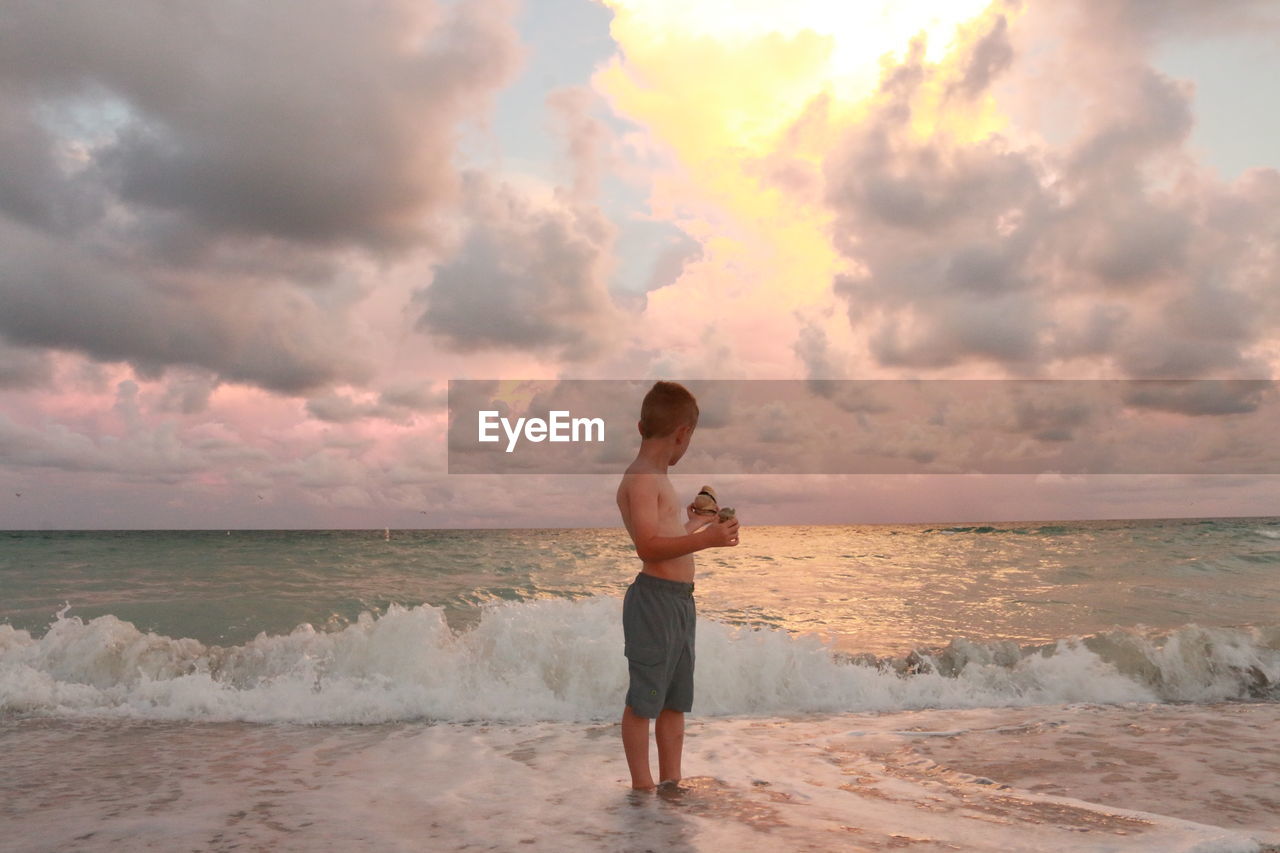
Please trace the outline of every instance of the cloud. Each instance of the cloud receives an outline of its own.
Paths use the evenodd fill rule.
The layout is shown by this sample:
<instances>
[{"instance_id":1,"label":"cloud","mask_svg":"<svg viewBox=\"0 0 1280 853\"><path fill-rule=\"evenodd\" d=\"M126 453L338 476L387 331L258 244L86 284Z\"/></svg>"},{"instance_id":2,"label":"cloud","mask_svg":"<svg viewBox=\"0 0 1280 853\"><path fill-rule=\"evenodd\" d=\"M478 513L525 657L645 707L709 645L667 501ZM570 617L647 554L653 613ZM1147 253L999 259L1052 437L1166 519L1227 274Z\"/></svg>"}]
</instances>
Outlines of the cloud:
<instances>
[{"instance_id":1,"label":"cloud","mask_svg":"<svg viewBox=\"0 0 1280 853\"><path fill-rule=\"evenodd\" d=\"M208 408L211 396L219 383L216 377L207 373L187 372L186 375L176 376L168 381L163 395L157 404L158 411L186 414L199 414Z\"/></svg>"},{"instance_id":2,"label":"cloud","mask_svg":"<svg viewBox=\"0 0 1280 853\"><path fill-rule=\"evenodd\" d=\"M703 258L704 250L702 244L682 232L678 232L670 236L654 260L652 269L645 287L646 292L669 286L677 281L690 263Z\"/></svg>"},{"instance_id":3,"label":"cloud","mask_svg":"<svg viewBox=\"0 0 1280 853\"><path fill-rule=\"evenodd\" d=\"M277 391L298 392L341 379L356 381L366 378L371 367L345 349L352 339L341 314L326 311L312 294L283 282L255 286L251 280L173 274L144 264L140 276L125 254L76 246L0 221L0 296L6 309L0 313L0 330L15 344L56 349L77 349L103 361L129 361L146 373L157 375L167 364L207 368L226 380L247 382Z\"/></svg>"},{"instance_id":4,"label":"cloud","mask_svg":"<svg viewBox=\"0 0 1280 853\"><path fill-rule=\"evenodd\" d=\"M104 206L103 193L80 176L65 177L60 170L53 136L38 123L30 100L17 97L5 87L0 87L0 213L28 226L51 231L70 231L102 215ZM7 79L0 72L0 81Z\"/></svg>"},{"instance_id":5,"label":"cloud","mask_svg":"<svg viewBox=\"0 0 1280 853\"><path fill-rule=\"evenodd\" d=\"M53 371L47 354L9 345L0 339L0 389L20 389L46 387L53 380Z\"/></svg>"},{"instance_id":6,"label":"cloud","mask_svg":"<svg viewBox=\"0 0 1280 853\"><path fill-rule=\"evenodd\" d=\"M812 380L832 379L841 377L844 373L843 368L837 364L838 356L833 352L826 331L819 325L811 321L800 327L793 349L805 368L806 377Z\"/></svg>"},{"instance_id":7,"label":"cloud","mask_svg":"<svg viewBox=\"0 0 1280 853\"><path fill-rule=\"evenodd\" d=\"M424 382L405 385L398 385L383 391L373 399L359 400L349 395L335 392L311 398L306 401L306 409L309 415L315 419L331 423L345 424L368 418L379 418L400 423L408 423L415 412L430 412L442 410L447 402L447 390L432 391Z\"/></svg>"},{"instance_id":8,"label":"cloud","mask_svg":"<svg viewBox=\"0 0 1280 853\"><path fill-rule=\"evenodd\" d=\"M599 192L602 169L617 165L612 133L604 122L591 114L592 108L603 105L602 99L588 87L572 86L555 89L547 95L545 101L552 114L565 141L572 174L570 189L571 197L578 201L593 201Z\"/></svg>"},{"instance_id":9,"label":"cloud","mask_svg":"<svg viewBox=\"0 0 1280 853\"><path fill-rule=\"evenodd\" d=\"M355 488L368 483L370 473L369 466L357 459L341 448L335 449L329 448L319 451L280 467L276 473L296 478L299 485L323 489L329 489L345 487Z\"/></svg>"},{"instance_id":10,"label":"cloud","mask_svg":"<svg viewBox=\"0 0 1280 853\"><path fill-rule=\"evenodd\" d=\"M297 395L338 382L364 383L374 371L353 313L372 285L360 275L360 258L387 262L421 249L440 252L452 234L441 218L456 202L459 186L453 155L460 124L486 115L493 93L510 79L522 57L509 0L468 0L440 4L387 0L316 5L295 0L264 5L218 4L198 11L157 1L38 3L0 2L0 259L0 331L14 347L79 351L102 361L127 361L144 377L159 377L169 365L207 371L215 377ZM174 405L187 412L203 404L194 385Z\"/></svg>"},{"instance_id":11,"label":"cloud","mask_svg":"<svg viewBox=\"0 0 1280 853\"><path fill-rule=\"evenodd\" d=\"M154 0L133 0L108 6L91 2L40 4L5 2L0 72L7 85L35 103L58 105L78 96L107 94L121 115L113 138L93 150L88 168L125 203L177 212L208 229L318 243L350 243L392 249L426 238L422 216L451 193L454 126L509 78L521 56L510 20L515 9L506 0L475 0L454 4L393 2L313 4L297 0L261 5L218 4L198 11Z\"/></svg>"},{"instance_id":12,"label":"cloud","mask_svg":"<svg viewBox=\"0 0 1280 853\"><path fill-rule=\"evenodd\" d=\"M1269 29L1280 29L1280 11L1268 0L1219 0L1211 5L1193 0L1074 0L1079 13L1074 19L1074 36L1078 38L1088 34L1101 41L1122 44L1137 41L1145 44L1158 37L1176 34L1193 35L1220 35Z\"/></svg>"},{"instance_id":13,"label":"cloud","mask_svg":"<svg viewBox=\"0 0 1280 853\"><path fill-rule=\"evenodd\" d=\"M941 134L919 142L912 131L912 102L934 74L943 85L942 73L924 63L924 41L915 40L902 64L884 75L869 116L850 130L826 164L827 200L837 215L833 237L838 249L861 264L861 271L837 276L834 290L848 301L850 320L859 326L876 309L886 309L869 329L871 351L881 365L938 368L966 360L983 359L1022 364L1038 358L1035 327L1040 321L1036 302L1023 295L1022 265L1032 245L1022 230L999 236L996 221L1012 208L1033 216L1045 206L1034 163L995 137L968 144L956 143Z\"/></svg>"},{"instance_id":14,"label":"cloud","mask_svg":"<svg viewBox=\"0 0 1280 853\"><path fill-rule=\"evenodd\" d=\"M1172 382L1150 381L1127 383L1124 387L1124 403L1135 408L1161 411L1196 416L1239 414L1251 413L1257 410L1263 399L1276 396L1274 382L1267 380L1231 380L1220 382Z\"/></svg>"},{"instance_id":15,"label":"cloud","mask_svg":"<svg viewBox=\"0 0 1280 853\"><path fill-rule=\"evenodd\" d=\"M210 443L172 421L164 421L150 427L136 422L136 386L121 388L117 413L131 425L123 436L83 431L59 422L47 422L37 427L20 424L0 413L0 456L13 468L51 469L85 473L108 473L127 481L173 484L186 482L199 473L219 469L228 463L261 461L262 451L240 444L228 446L220 442Z\"/></svg>"},{"instance_id":16,"label":"cloud","mask_svg":"<svg viewBox=\"0 0 1280 853\"><path fill-rule=\"evenodd\" d=\"M969 50L965 62L963 74L959 79L949 84L946 91L948 95L956 94L968 98L973 98L981 94L989 87L993 80L1009 67L1015 54L1009 41L1007 17L997 16L987 32L978 37Z\"/></svg>"},{"instance_id":17,"label":"cloud","mask_svg":"<svg viewBox=\"0 0 1280 853\"><path fill-rule=\"evenodd\" d=\"M442 340L449 348L465 353L488 349L549 352L570 360L582 360L599 354L608 343L617 315L606 291L616 227L594 206L537 201L505 182L494 180L476 171L464 176L469 228L459 255L436 271L433 281L417 295L425 305L417 328Z\"/></svg>"},{"instance_id":18,"label":"cloud","mask_svg":"<svg viewBox=\"0 0 1280 853\"><path fill-rule=\"evenodd\" d=\"M1280 223L1280 173L1255 168L1227 186L1197 164L1185 148L1193 123L1191 86L1152 69L1144 54L1153 36L1204 17L1190 4L1100 3L1085 0L1066 11L1032 7L1015 19L996 6L967 29L951 62L928 63L923 40L915 40L900 63L886 65L877 90L824 163L825 200L835 216L831 239L850 266L832 282L878 367L943 369L984 362L1019 376L1085 365L1126 376L1152 378L1270 374L1257 346L1275 334L1280 319L1279 260L1263 248ZM1058 143L1020 126L986 127L981 110L1000 102L996 92L1073 98L1075 136ZM1263 13L1258 4L1235 3L1226 11L1241 24ZM1043 43L1050 21L1062 25L1057 43Z\"/></svg>"},{"instance_id":19,"label":"cloud","mask_svg":"<svg viewBox=\"0 0 1280 853\"><path fill-rule=\"evenodd\" d=\"M331 394L323 396L307 399L306 408L308 414L315 419L331 423L350 423L364 418L374 412L375 407L359 403L348 396L339 394Z\"/></svg>"},{"instance_id":20,"label":"cloud","mask_svg":"<svg viewBox=\"0 0 1280 853\"><path fill-rule=\"evenodd\" d=\"M429 383L417 382L393 385L383 390L379 396L379 405L402 408L420 412L437 412L443 410L448 400L447 385L433 390Z\"/></svg>"},{"instance_id":21,"label":"cloud","mask_svg":"<svg viewBox=\"0 0 1280 853\"><path fill-rule=\"evenodd\" d=\"M565 143L570 176L569 185L553 187L549 198L473 169L463 174L462 208L468 224L458 253L436 270L431 284L416 293L416 300L425 306L415 325L456 352L469 353L485 350L540 352L578 362L601 354L618 317L607 287L613 268L617 229L596 204L603 169L617 163L612 131L591 112L604 101L588 87L572 86L552 90L544 100Z\"/></svg>"}]
</instances>

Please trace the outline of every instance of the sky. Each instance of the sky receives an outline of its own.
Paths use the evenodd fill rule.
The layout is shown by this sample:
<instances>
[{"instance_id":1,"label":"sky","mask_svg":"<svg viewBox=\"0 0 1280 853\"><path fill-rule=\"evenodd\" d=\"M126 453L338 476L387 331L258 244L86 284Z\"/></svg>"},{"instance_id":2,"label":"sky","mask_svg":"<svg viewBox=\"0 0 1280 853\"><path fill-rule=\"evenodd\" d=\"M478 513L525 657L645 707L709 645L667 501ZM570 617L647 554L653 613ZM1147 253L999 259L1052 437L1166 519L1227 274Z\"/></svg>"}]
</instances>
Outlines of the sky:
<instances>
[{"instance_id":1,"label":"sky","mask_svg":"<svg viewBox=\"0 0 1280 853\"><path fill-rule=\"evenodd\" d=\"M449 379L1271 379L1280 376L1280 126L1273 80L1280 79L1280 7L1270 1L1024 0L868 3L742 0L284 0L267 4L0 0L0 528L368 528L616 525L610 476L451 475L445 470ZM725 475L716 487L747 525L1280 514L1277 475L1072 475ZM1185 415L1185 431L1212 431L1220 414ZM675 467L672 481L692 497L703 480Z\"/></svg>"}]
</instances>

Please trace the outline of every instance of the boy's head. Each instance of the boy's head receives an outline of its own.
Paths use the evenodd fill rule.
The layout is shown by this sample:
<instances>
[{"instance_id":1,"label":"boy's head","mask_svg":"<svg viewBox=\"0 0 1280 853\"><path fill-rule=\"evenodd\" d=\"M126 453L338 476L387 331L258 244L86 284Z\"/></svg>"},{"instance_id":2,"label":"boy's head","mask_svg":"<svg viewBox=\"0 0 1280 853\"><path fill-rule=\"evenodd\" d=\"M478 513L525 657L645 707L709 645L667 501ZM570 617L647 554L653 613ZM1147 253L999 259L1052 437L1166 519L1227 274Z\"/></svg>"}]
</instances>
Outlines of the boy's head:
<instances>
[{"instance_id":1,"label":"boy's head","mask_svg":"<svg viewBox=\"0 0 1280 853\"><path fill-rule=\"evenodd\" d=\"M672 460L671 465L680 458L697 423L699 411L695 398L685 387L676 382L657 381L642 400L640 419L638 425L642 439L671 439L678 450Z\"/></svg>"}]
</instances>

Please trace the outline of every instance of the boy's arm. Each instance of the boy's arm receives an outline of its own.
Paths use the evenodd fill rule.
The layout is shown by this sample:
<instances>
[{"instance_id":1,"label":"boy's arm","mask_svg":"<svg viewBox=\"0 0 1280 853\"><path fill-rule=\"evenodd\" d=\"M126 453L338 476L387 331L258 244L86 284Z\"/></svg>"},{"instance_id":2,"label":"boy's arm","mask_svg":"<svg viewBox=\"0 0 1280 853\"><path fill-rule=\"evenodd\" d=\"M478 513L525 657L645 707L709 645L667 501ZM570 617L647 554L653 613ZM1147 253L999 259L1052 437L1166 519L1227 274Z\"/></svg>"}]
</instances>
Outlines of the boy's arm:
<instances>
[{"instance_id":1,"label":"boy's arm","mask_svg":"<svg viewBox=\"0 0 1280 853\"><path fill-rule=\"evenodd\" d=\"M638 557L644 562L660 562L684 556L706 548L728 545L737 529L737 520L713 524L701 531L680 536L659 536L660 523L659 516L658 486L654 477L640 476L632 479L628 486L628 498L634 542Z\"/></svg>"}]
</instances>

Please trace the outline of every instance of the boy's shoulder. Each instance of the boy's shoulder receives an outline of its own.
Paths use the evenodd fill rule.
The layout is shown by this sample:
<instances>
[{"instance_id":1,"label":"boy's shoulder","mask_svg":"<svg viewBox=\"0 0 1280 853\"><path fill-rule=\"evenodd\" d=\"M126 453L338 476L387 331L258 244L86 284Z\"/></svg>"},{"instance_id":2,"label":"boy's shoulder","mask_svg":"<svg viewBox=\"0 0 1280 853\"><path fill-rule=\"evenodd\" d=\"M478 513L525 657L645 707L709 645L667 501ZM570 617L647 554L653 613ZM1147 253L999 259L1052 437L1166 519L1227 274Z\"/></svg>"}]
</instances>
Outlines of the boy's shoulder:
<instances>
[{"instance_id":1,"label":"boy's shoulder","mask_svg":"<svg viewBox=\"0 0 1280 853\"><path fill-rule=\"evenodd\" d=\"M632 491L640 478L639 476L641 472L635 470L636 466L634 462L623 472L619 482L618 491L619 495Z\"/></svg>"},{"instance_id":2,"label":"boy's shoulder","mask_svg":"<svg viewBox=\"0 0 1280 853\"><path fill-rule=\"evenodd\" d=\"M666 471L655 469L643 463L639 460L635 460L624 472L621 479L621 484L652 484L670 482Z\"/></svg>"},{"instance_id":3,"label":"boy's shoulder","mask_svg":"<svg viewBox=\"0 0 1280 853\"><path fill-rule=\"evenodd\" d=\"M623 480L625 481L648 475L652 475L660 473L654 469L642 458L638 457L630 463L623 473Z\"/></svg>"},{"instance_id":4,"label":"boy's shoulder","mask_svg":"<svg viewBox=\"0 0 1280 853\"><path fill-rule=\"evenodd\" d=\"M624 472L619 483L618 490L619 496L638 492L642 494L649 492L656 492L661 493L670 482L667 476L666 472L652 469L642 464L638 460L630 465Z\"/></svg>"}]
</instances>

